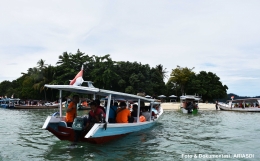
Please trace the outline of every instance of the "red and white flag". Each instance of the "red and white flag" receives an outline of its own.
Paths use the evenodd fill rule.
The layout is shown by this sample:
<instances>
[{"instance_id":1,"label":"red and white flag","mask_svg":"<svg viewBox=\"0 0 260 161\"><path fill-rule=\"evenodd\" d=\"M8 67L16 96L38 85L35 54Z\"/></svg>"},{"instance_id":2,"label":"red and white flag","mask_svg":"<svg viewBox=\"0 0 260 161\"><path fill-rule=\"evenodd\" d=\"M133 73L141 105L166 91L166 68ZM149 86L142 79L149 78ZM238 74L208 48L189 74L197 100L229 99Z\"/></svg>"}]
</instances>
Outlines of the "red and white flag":
<instances>
[{"instance_id":1,"label":"red and white flag","mask_svg":"<svg viewBox=\"0 0 260 161\"><path fill-rule=\"evenodd\" d=\"M70 85L80 86L83 82L83 77L82 79L83 75L83 64L81 70L70 83Z\"/></svg>"}]
</instances>

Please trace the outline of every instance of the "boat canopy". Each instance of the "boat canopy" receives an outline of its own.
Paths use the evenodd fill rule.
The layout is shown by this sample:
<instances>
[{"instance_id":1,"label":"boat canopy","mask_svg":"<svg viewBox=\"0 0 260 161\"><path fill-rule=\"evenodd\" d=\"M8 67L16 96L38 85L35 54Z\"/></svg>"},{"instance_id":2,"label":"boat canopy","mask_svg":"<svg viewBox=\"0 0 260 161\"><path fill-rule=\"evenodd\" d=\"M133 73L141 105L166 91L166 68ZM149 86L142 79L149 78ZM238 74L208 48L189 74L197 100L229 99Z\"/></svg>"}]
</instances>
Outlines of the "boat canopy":
<instances>
[{"instance_id":1,"label":"boat canopy","mask_svg":"<svg viewBox=\"0 0 260 161\"><path fill-rule=\"evenodd\" d=\"M144 96L147 98L151 98L152 97L148 95Z\"/></svg>"},{"instance_id":2,"label":"boat canopy","mask_svg":"<svg viewBox=\"0 0 260 161\"><path fill-rule=\"evenodd\" d=\"M56 89L59 90L72 92L76 93L91 94L103 96L108 96L110 93L112 99L122 99L134 101L138 101L140 98L140 101L154 102L155 100L131 94L130 94L119 92L108 90L107 90L96 88L81 86L63 85L45 85L46 88Z\"/></svg>"},{"instance_id":3,"label":"boat canopy","mask_svg":"<svg viewBox=\"0 0 260 161\"><path fill-rule=\"evenodd\" d=\"M157 97L161 98L165 98L167 96L163 95L161 95Z\"/></svg>"},{"instance_id":4,"label":"boat canopy","mask_svg":"<svg viewBox=\"0 0 260 161\"><path fill-rule=\"evenodd\" d=\"M5 99L0 99L0 101L19 101L21 99L17 98L3 98Z\"/></svg>"},{"instance_id":5,"label":"boat canopy","mask_svg":"<svg viewBox=\"0 0 260 161\"><path fill-rule=\"evenodd\" d=\"M189 99L198 101L202 99L201 98L196 96L190 95L186 95L184 96L180 96L180 99L183 100Z\"/></svg>"},{"instance_id":6,"label":"boat canopy","mask_svg":"<svg viewBox=\"0 0 260 161\"><path fill-rule=\"evenodd\" d=\"M247 98L243 99L239 99L229 100L226 101L230 102L235 102L248 101L255 101L260 100L260 98Z\"/></svg>"}]
</instances>

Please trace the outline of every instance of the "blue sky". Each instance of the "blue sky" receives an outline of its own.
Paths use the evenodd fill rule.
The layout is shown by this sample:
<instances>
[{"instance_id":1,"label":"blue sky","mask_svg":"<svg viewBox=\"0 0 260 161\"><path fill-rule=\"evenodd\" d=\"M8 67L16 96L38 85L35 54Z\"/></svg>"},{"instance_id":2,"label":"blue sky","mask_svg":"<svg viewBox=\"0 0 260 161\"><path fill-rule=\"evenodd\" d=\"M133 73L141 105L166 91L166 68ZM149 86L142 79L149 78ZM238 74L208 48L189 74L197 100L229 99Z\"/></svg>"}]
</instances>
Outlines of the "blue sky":
<instances>
[{"instance_id":1,"label":"blue sky","mask_svg":"<svg viewBox=\"0 0 260 161\"><path fill-rule=\"evenodd\" d=\"M38 60L43 59L48 64L55 65L59 55L66 51L74 53L79 49L87 54L100 56L110 54L113 60L128 61L135 61L152 66L162 64L170 73L177 65L190 68L195 67L194 72L210 71L218 75L223 83L229 87L228 93L233 93L243 96L255 96L260 95L259 75L260 71L260 20L260 1L254 0L245 1L239 0L164 0L115 0L91 1L85 0L71 1L67 0L45 1L35 1L31 0L17 1L11 0L1 2L0 27L0 49L1 63L0 82L4 80L13 80L21 76L21 72L26 72L28 68L36 66Z\"/></svg>"}]
</instances>

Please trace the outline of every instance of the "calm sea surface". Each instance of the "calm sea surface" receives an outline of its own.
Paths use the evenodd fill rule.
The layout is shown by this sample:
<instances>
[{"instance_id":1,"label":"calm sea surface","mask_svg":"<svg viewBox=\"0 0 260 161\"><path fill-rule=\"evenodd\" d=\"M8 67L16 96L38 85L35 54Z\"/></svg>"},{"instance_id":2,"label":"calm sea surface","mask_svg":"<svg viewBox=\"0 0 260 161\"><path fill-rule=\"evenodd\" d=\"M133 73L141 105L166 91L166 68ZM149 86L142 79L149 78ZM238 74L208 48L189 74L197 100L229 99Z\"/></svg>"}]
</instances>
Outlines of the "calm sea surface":
<instances>
[{"instance_id":1,"label":"calm sea surface","mask_svg":"<svg viewBox=\"0 0 260 161\"><path fill-rule=\"evenodd\" d=\"M144 132L139 132L130 134L116 141L101 145L94 145L87 143L81 143L76 147L69 147L69 142L65 141L60 141L49 132L41 128L47 116L56 111L54 110L10 110L0 108L1 115L0 120L0 160L6 161L9 160L15 161L19 160L26 161L59 160L63 161L108 160L114 161L137 160L158 160L162 161L167 160L226 160L260 160L260 113L247 113L216 111L202 111L197 115L189 115L180 113L177 111L165 111L163 116L156 125ZM254 159L238 158L231 158L227 159L219 158L204 158L210 155L223 155L233 157L236 154L254 154ZM195 154L198 158L194 158ZM85 112L79 111L84 114Z\"/></svg>"}]
</instances>

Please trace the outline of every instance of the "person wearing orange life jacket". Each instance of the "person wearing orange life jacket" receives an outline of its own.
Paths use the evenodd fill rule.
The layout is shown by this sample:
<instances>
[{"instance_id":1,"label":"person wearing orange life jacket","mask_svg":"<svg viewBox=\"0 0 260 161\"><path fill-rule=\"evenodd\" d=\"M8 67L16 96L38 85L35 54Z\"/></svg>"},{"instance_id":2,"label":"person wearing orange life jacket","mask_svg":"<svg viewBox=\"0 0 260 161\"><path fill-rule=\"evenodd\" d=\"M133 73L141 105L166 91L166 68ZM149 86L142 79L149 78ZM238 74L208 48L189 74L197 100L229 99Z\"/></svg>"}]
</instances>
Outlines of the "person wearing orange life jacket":
<instances>
[{"instance_id":1,"label":"person wearing orange life jacket","mask_svg":"<svg viewBox=\"0 0 260 161\"><path fill-rule=\"evenodd\" d=\"M120 106L119 104L120 108L118 110L117 108L116 122L119 123L130 123L134 122L134 118L132 116L131 118L131 113L129 109L126 108L126 103L124 102L120 102Z\"/></svg>"},{"instance_id":2,"label":"person wearing orange life jacket","mask_svg":"<svg viewBox=\"0 0 260 161\"><path fill-rule=\"evenodd\" d=\"M78 95L74 95L73 98L73 99L68 106L68 108L66 112L66 116L65 120L67 124L68 127L71 127L75 118L77 117L77 103L79 103L79 97Z\"/></svg>"}]
</instances>

